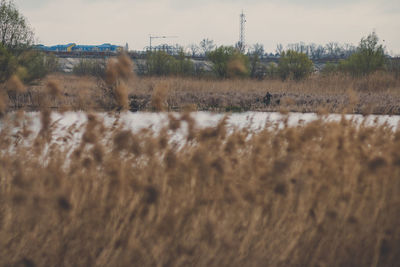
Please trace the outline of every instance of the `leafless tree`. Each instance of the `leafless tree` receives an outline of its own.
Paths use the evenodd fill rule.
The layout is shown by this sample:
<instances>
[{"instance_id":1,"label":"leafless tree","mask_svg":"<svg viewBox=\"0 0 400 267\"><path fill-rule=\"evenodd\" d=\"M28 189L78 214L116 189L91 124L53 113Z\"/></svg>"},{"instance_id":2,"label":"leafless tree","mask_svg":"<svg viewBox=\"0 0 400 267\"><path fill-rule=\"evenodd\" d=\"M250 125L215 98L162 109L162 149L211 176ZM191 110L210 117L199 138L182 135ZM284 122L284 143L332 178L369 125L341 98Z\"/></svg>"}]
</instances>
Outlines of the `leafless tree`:
<instances>
[{"instance_id":1,"label":"leafless tree","mask_svg":"<svg viewBox=\"0 0 400 267\"><path fill-rule=\"evenodd\" d=\"M262 58L265 52L264 51L264 46L261 44L257 43L253 45L252 45L250 49L249 50L249 54L254 55L256 55L261 58L261 56Z\"/></svg>"},{"instance_id":2,"label":"leafless tree","mask_svg":"<svg viewBox=\"0 0 400 267\"><path fill-rule=\"evenodd\" d=\"M207 53L212 51L215 47L214 41L207 38L203 39L200 43L200 49L201 49L203 54L206 55Z\"/></svg>"},{"instance_id":3,"label":"leafless tree","mask_svg":"<svg viewBox=\"0 0 400 267\"><path fill-rule=\"evenodd\" d=\"M276 53L277 55L281 55L284 50L284 49L282 44L277 44L276 49Z\"/></svg>"},{"instance_id":4,"label":"leafless tree","mask_svg":"<svg viewBox=\"0 0 400 267\"><path fill-rule=\"evenodd\" d=\"M189 45L189 48L191 52L191 56L194 57L197 55L198 55L200 48L197 44L193 44Z\"/></svg>"}]
</instances>

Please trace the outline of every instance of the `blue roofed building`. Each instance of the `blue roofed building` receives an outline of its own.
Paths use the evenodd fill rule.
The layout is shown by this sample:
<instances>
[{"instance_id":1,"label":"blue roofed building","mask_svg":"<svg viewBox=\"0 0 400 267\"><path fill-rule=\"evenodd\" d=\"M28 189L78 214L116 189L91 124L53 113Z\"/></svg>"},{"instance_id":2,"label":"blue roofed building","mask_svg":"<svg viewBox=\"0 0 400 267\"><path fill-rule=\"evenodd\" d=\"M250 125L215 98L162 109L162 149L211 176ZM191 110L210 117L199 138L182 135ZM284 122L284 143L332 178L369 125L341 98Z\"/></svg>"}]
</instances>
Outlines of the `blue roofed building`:
<instances>
[{"instance_id":1,"label":"blue roofed building","mask_svg":"<svg viewBox=\"0 0 400 267\"><path fill-rule=\"evenodd\" d=\"M38 45L35 47L39 50L51 52L115 52L115 53L124 51L122 46L113 45L108 43L107 43L100 45L76 45L75 43L72 43L64 45L46 46L42 45Z\"/></svg>"},{"instance_id":2,"label":"blue roofed building","mask_svg":"<svg viewBox=\"0 0 400 267\"><path fill-rule=\"evenodd\" d=\"M43 51L58 52L69 52L73 51L73 48L77 45L74 43L69 43L71 44L61 45L49 46L39 45L35 46L38 47L36 48Z\"/></svg>"},{"instance_id":3,"label":"blue roofed building","mask_svg":"<svg viewBox=\"0 0 400 267\"><path fill-rule=\"evenodd\" d=\"M120 46L108 44L103 44L101 45L78 45L74 47L73 47L72 51L91 52L118 52L122 51L123 48Z\"/></svg>"}]
</instances>

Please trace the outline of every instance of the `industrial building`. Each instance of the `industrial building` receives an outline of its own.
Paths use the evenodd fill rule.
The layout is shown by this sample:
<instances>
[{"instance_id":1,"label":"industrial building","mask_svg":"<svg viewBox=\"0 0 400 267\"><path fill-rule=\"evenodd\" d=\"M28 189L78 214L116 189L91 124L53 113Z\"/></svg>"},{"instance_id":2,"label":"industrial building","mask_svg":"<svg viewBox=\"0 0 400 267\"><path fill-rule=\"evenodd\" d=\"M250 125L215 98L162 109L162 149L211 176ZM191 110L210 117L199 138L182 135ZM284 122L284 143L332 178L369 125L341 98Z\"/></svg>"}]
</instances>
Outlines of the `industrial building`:
<instances>
[{"instance_id":1,"label":"industrial building","mask_svg":"<svg viewBox=\"0 0 400 267\"><path fill-rule=\"evenodd\" d=\"M36 46L36 48L43 51L52 52L114 52L116 53L124 51L122 46L113 45L108 43L100 45L78 45L74 43L70 43L70 44L61 45L49 46L40 45Z\"/></svg>"}]
</instances>

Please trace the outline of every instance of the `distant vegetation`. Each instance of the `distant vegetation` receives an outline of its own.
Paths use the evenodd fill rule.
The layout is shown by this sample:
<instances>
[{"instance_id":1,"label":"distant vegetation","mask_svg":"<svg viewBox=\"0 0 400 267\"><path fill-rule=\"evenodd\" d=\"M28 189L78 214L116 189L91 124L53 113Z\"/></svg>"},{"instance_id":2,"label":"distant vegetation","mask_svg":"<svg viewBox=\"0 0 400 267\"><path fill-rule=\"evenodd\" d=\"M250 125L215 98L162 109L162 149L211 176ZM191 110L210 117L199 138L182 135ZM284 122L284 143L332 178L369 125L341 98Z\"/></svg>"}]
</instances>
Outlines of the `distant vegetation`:
<instances>
[{"instance_id":1,"label":"distant vegetation","mask_svg":"<svg viewBox=\"0 0 400 267\"><path fill-rule=\"evenodd\" d=\"M324 75L328 75L340 73L348 74L354 76L363 76L371 74L377 71L387 71L398 76L398 64L388 60L383 47L379 42L378 35L374 32L363 38L358 47L347 45L342 46L337 43L330 43L325 47L301 43L288 45L287 50L284 50L282 45L278 45L276 54L271 56L277 56L277 64L273 63L266 65L262 64L262 60L265 55L263 46L259 44L252 46L246 54L240 52L240 50L232 46L225 46L215 47L214 43L208 39L204 39L199 46L191 45L191 57L201 52L212 64L211 70L214 77L225 79L233 78L280 79L286 80L291 79L298 81L308 78L311 74L315 72L315 67L311 59L317 60L322 58L334 60L332 62L328 62L320 72ZM152 76L163 76L170 75L202 77L207 71L198 71L193 64L189 64L190 60L185 57L182 49L179 56L175 57L164 52L159 51L150 53L147 58L147 67L143 73ZM185 66L183 69L176 66ZM336 62L341 58L347 58Z\"/></svg>"},{"instance_id":2,"label":"distant vegetation","mask_svg":"<svg viewBox=\"0 0 400 267\"><path fill-rule=\"evenodd\" d=\"M233 47L221 46L212 51L207 54L207 58L213 63L213 70L216 76L222 78L228 78L247 77L249 74L250 65L249 64L249 59L244 54L240 53L238 49Z\"/></svg>"},{"instance_id":3,"label":"distant vegetation","mask_svg":"<svg viewBox=\"0 0 400 267\"><path fill-rule=\"evenodd\" d=\"M374 72L379 71L383 71L385 68L385 54L383 46L378 43L379 39L375 32L374 32L369 35L361 40L359 45L356 50L349 58L345 60L341 60L339 64L335 65L330 64L326 66L328 68L323 72L327 73L332 72L343 72L348 73L354 76L359 76L368 75Z\"/></svg>"},{"instance_id":4,"label":"distant vegetation","mask_svg":"<svg viewBox=\"0 0 400 267\"><path fill-rule=\"evenodd\" d=\"M192 61L187 58L185 54L184 54L182 50L176 58L162 51L149 52L146 59L146 74L150 75L161 76L166 76L170 75L177 76L196 76L196 70L194 65Z\"/></svg>"},{"instance_id":5,"label":"distant vegetation","mask_svg":"<svg viewBox=\"0 0 400 267\"><path fill-rule=\"evenodd\" d=\"M19 11L16 7L13 1L9 0L0 0L0 23L1 27L0 34L0 44L7 49L17 49L24 48L28 47L33 44L34 38L34 33L29 24L23 15Z\"/></svg>"},{"instance_id":6,"label":"distant vegetation","mask_svg":"<svg viewBox=\"0 0 400 267\"><path fill-rule=\"evenodd\" d=\"M59 70L57 60L54 56L47 56L37 51L32 49L34 34L27 21L21 13L18 10L12 1L1 0L0 5L0 23L1 27L0 34L0 82L5 82L13 75L15 75L24 82L30 82L38 78L42 78L51 72Z\"/></svg>"},{"instance_id":7,"label":"distant vegetation","mask_svg":"<svg viewBox=\"0 0 400 267\"><path fill-rule=\"evenodd\" d=\"M280 76L283 80L289 79L293 79L297 81L307 78L313 71L313 65L312 61L308 58L306 54L297 52L292 50L287 50L289 51L283 52L279 60L278 67L278 72Z\"/></svg>"},{"instance_id":8,"label":"distant vegetation","mask_svg":"<svg viewBox=\"0 0 400 267\"><path fill-rule=\"evenodd\" d=\"M388 60L383 47L379 42L378 35L374 32L362 39L357 47L346 44L342 45L334 42L329 43L324 46L313 44L297 43L288 45L285 50L282 45L278 44L274 54L267 54L276 58L277 63L263 64L262 60L266 55L262 44L256 44L250 47L247 53L233 46L216 46L212 40L205 38L198 45L194 44L190 45L190 56L205 56L211 64L205 64L199 65L191 60L182 47L176 54L172 55L162 51L152 51L148 52L144 62L137 62L137 71L138 75L157 76L171 76L226 79L236 78L267 79L276 79L300 81L309 77L317 71L311 60L326 58L335 60L325 65L323 69L317 69L324 75L334 75L340 73L348 74L357 77L373 74L375 71L388 72L399 78L399 63ZM14 75L23 82L28 83L45 76L60 69L56 58L41 53L32 49L34 34L27 21L14 5L13 1L1 0L0 5L0 22L2 29L0 33L0 82L5 82ZM82 59L73 69L73 74L94 76L104 78L106 62L96 60ZM338 62L339 58L347 58Z\"/></svg>"},{"instance_id":9,"label":"distant vegetation","mask_svg":"<svg viewBox=\"0 0 400 267\"><path fill-rule=\"evenodd\" d=\"M106 62L105 60L87 59L81 59L78 64L74 66L72 72L75 74L80 76L89 75L105 79L106 75Z\"/></svg>"}]
</instances>

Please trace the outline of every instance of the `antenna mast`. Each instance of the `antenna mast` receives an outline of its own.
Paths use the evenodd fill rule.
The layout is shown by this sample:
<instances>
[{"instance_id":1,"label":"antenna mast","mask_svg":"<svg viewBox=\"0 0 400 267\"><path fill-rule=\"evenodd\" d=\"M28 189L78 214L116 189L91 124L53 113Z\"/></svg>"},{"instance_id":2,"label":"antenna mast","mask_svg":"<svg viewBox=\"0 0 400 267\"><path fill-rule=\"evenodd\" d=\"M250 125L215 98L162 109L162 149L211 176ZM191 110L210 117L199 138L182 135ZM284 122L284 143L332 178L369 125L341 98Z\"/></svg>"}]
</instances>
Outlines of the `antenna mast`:
<instances>
[{"instance_id":1,"label":"antenna mast","mask_svg":"<svg viewBox=\"0 0 400 267\"><path fill-rule=\"evenodd\" d=\"M241 52L244 52L245 46L245 29L246 17L242 9L242 13L240 15L240 32L239 41L238 45Z\"/></svg>"}]
</instances>

